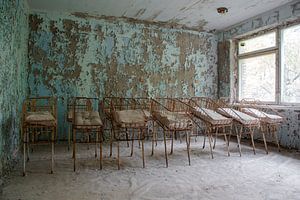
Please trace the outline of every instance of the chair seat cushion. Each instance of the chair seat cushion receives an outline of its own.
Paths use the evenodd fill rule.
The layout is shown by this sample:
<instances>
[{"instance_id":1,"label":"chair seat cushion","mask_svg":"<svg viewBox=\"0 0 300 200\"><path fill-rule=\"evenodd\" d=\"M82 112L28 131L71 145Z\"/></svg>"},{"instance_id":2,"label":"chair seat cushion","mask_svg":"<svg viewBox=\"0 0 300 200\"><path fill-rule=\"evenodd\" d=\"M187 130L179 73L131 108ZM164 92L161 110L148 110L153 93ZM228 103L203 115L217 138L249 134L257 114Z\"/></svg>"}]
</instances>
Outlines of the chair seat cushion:
<instances>
[{"instance_id":1,"label":"chair seat cushion","mask_svg":"<svg viewBox=\"0 0 300 200\"><path fill-rule=\"evenodd\" d=\"M26 117L25 118L25 122L29 124L34 124L38 125L51 126L55 125L55 119L53 115L50 112L46 111L39 111L35 112L28 112Z\"/></svg>"},{"instance_id":2,"label":"chair seat cushion","mask_svg":"<svg viewBox=\"0 0 300 200\"><path fill-rule=\"evenodd\" d=\"M269 114L267 113L254 108L242 108L242 111L254 117L259 118L262 122L267 123L279 123L283 122L283 118L281 116L277 115Z\"/></svg>"},{"instance_id":3,"label":"chair seat cushion","mask_svg":"<svg viewBox=\"0 0 300 200\"><path fill-rule=\"evenodd\" d=\"M155 111L157 112L153 112L153 116L164 126L171 130L176 130L180 129L185 130L191 129L193 126L192 120L190 118L186 113L182 112L178 112L162 111Z\"/></svg>"},{"instance_id":4,"label":"chair seat cushion","mask_svg":"<svg viewBox=\"0 0 300 200\"><path fill-rule=\"evenodd\" d=\"M122 127L141 127L146 126L147 122L147 117L145 111L144 111L140 109L135 109L137 110L124 110L114 111L113 113L113 117L116 123Z\"/></svg>"},{"instance_id":5,"label":"chair seat cushion","mask_svg":"<svg viewBox=\"0 0 300 200\"><path fill-rule=\"evenodd\" d=\"M217 112L213 110L205 108L196 107L196 108L192 110L192 112L195 116L204 120L205 121L210 123L214 125L226 125L232 123L232 119L230 118L225 117Z\"/></svg>"},{"instance_id":6,"label":"chair seat cushion","mask_svg":"<svg viewBox=\"0 0 300 200\"><path fill-rule=\"evenodd\" d=\"M76 112L75 115L75 124L76 128L98 128L102 126L103 126L103 124L99 114L99 112L93 111L84 111L80 112Z\"/></svg>"},{"instance_id":7,"label":"chair seat cushion","mask_svg":"<svg viewBox=\"0 0 300 200\"><path fill-rule=\"evenodd\" d=\"M235 109L229 108L218 108L217 112L218 111L221 114L226 116L232 118L238 122L244 125L259 125L259 119L256 118L244 113L239 111Z\"/></svg>"}]
</instances>

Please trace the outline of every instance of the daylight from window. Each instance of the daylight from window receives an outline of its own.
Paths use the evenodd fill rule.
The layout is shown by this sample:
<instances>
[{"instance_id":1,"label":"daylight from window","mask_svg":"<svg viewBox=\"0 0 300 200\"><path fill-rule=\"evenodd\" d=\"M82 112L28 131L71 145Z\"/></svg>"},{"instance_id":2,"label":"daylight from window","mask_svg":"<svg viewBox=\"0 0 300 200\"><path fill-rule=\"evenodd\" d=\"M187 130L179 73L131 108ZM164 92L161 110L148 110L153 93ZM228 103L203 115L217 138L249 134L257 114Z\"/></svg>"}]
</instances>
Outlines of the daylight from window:
<instances>
[{"instance_id":1,"label":"daylight from window","mask_svg":"<svg viewBox=\"0 0 300 200\"><path fill-rule=\"evenodd\" d=\"M282 86L282 92L281 94L282 102L293 103L300 103L300 24L283 30L282 33L282 54L281 59L282 63L281 64L282 72L281 76Z\"/></svg>"},{"instance_id":2,"label":"daylight from window","mask_svg":"<svg viewBox=\"0 0 300 200\"><path fill-rule=\"evenodd\" d=\"M244 59L239 59L240 77L240 99L248 98L252 98L259 99L264 101L273 102L275 101L275 82L276 70L275 72L276 66L276 58L275 53L271 54L260 56Z\"/></svg>"},{"instance_id":3,"label":"daylight from window","mask_svg":"<svg viewBox=\"0 0 300 200\"><path fill-rule=\"evenodd\" d=\"M275 47L276 45L276 35L275 31L264 35L249 39L240 41L239 44L239 54L242 54L260 50L268 48Z\"/></svg>"}]
</instances>

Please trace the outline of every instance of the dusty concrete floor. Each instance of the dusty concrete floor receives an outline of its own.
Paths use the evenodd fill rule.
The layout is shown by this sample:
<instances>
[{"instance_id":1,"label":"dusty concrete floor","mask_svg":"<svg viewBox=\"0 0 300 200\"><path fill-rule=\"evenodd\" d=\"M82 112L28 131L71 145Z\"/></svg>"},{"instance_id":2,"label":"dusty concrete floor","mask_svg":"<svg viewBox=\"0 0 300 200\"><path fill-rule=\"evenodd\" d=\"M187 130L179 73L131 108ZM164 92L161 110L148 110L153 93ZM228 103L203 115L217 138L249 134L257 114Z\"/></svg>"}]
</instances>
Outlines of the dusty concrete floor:
<instances>
[{"instance_id":1,"label":"dusty concrete floor","mask_svg":"<svg viewBox=\"0 0 300 200\"><path fill-rule=\"evenodd\" d=\"M121 153L122 157L121 170L117 170L115 157L108 158L108 145L104 149L104 167L101 172L98 168L98 163L94 157L93 148L87 149L87 145L80 145L79 150L78 170L74 174L72 166L71 151L67 151L66 145L56 145L55 162L55 174L49 174L49 148L42 146L35 147L31 160L28 164L28 173L26 177L21 177L21 164L12 172L3 189L0 199L11 199L34 200L53 199L57 200L64 199L97 199L101 200L110 199L220 199L290 199L300 199L300 152L283 150L279 154L275 148L270 147L270 154L266 155L261 144L257 144L257 155L254 155L248 142L242 146L243 156L239 156L235 143L231 143L231 157L226 156L224 141L218 139L214 159L210 159L208 146L202 150L202 139L198 139L198 143L192 142L191 147L191 166L188 166L185 143L181 144L176 140L174 154L169 157L169 168L165 168L163 143L158 143L154 156L150 157L151 149L151 143L147 142L145 146L146 162L146 168L142 169L142 162L140 156L140 150L136 145L133 157L128 157L130 150L126 147L126 143L122 144Z\"/></svg>"}]
</instances>

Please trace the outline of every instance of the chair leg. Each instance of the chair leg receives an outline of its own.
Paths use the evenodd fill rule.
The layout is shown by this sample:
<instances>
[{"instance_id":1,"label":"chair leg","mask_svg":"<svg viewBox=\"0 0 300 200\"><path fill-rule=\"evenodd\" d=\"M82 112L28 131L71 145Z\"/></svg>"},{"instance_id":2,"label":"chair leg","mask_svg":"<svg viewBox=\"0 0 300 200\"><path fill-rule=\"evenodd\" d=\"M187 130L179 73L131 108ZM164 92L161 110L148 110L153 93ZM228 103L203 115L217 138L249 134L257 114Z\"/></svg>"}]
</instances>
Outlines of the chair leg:
<instances>
[{"instance_id":1,"label":"chair leg","mask_svg":"<svg viewBox=\"0 0 300 200\"><path fill-rule=\"evenodd\" d=\"M166 164L167 169L168 167L168 156L167 149L166 138L166 134L165 130L163 130L164 138L165 154Z\"/></svg>"},{"instance_id":2,"label":"chair leg","mask_svg":"<svg viewBox=\"0 0 300 200\"><path fill-rule=\"evenodd\" d=\"M75 173L76 169L76 131L77 130L73 129L73 170Z\"/></svg>"},{"instance_id":3,"label":"chair leg","mask_svg":"<svg viewBox=\"0 0 300 200\"><path fill-rule=\"evenodd\" d=\"M212 145L212 139L213 137L211 132L209 131L208 135L207 135L209 143L211 156L212 160L214 158L212 148L213 150Z\"/></svg>"},{"instance_id":4,"label":"chair leg","mask_svg":"<svg viewBox=\"0 0 300 200\"><path fill-rule=\"evenodd\" d=\"M143 131L140 130L140 132L142 135L142 142L141 140L142 146L142 156L143 164L143 168L145 168L145 162L144 149L144 142Z\"/></svg>"},{"instance_id":5,"label":"chair leg","mask_svg":"<svg viewBox=\"0 0 300 200\"><path fill-rule=\"evenodd\" d=\"M141 135L140 137L140 132L138 132L138 142L139 148L141 148L141 144L140 139Z\"/></svg>"},{"instance_id":6,"label":"chair leg","mask_svg":"<svg viewBox=\"0 0 300 200\"><path fill-rule=\"evenodd\" d=\"M51 157L51 174L53 174L54 162L54 143L55 129L57 128L53 127L52 133L51 136L52 134L51 143L51 148L52 146L51 150L52 148Z\"/></svg>"},{"instance_id":7,"label":"chair leg","mask_svg":"<svg viewBox=\"0 0 300 200\"><path fill-rule=\"evenodd\" d=\"M126 127L125 132L126 134L125 135L126 137L127 147L129 147L129 144L128 131Z\"/></svg>"},{"instance_id":8,"label":"chair leg","mask_svg":"<svg viewBox=\"0 0 300 200\"><path fill-rule=\"evenodd\" d=\"M135 135L134 128L132 132L131 146L131 150L130 157L134 156L133 155L134 143L134 133Z\"/></svg>"},{"instance_id":9,"label":"chair leg","mask_svg":"<svg viewBox=\"0 0 300 200\"><path fill-rule=\"evenodd\" d=\"M118 170L120 170L120 148L119 141L117 141L117 158Z\"/></svg>"},{"instance_id":10,"label":"chair leg","mask_svg":"<svg viewBox=\"0 0 300 200\"><path fill-rule=\"evenodd\" d=\"M224 136L227 148L227 155L230 156L230 152L229 143L229 139L228 141L227 137L225 133Z\"/></svg>"},{"instance_id":11,"label":"chair leg","mask_svg":"<svg viewBox=\"0 0 300 200\"><path fill-rule=\"evenodd\" d=\"M174 154L173 153L173 149L174 137L174 132L173 132L170 134L171 138L171 148L170 155ZM170 132L169 131L169 133L170 133Z\"/></svg>"},{"instance_id":12,"label":"chair leg","mask_svg":"<svg viewBox=\"0 0 300 200\"><path fill-rule=\"evenodd\" d=\"M189 165L191 165L190 156L190 137L188 131L186 134L186 141L187 149L188 159Z\"/></svg>"},{"instance_id":13,"label":"chair leg","mask_svg":"<svg viewBox=\"0 0 300 200\"><path fill-rule=\"evenodd\" d=\"M154 154L154 144L155 140L154 142L155 138L155 133L153 130L152 135L152 145L151 156L155 155Z\"/></svg>"},{"instance_id":14,"label":"chair leg","mask_svg":"<svg viewBox=\"0 0 300 200\"><path fill-rule=\"evenodd\" d=\"M26 138L27 142L27 146L26 144L27 148L27 162L29 162L30 158L29 159L30 151L30 137L29 136L30 132L29 129L26 135L27 139Z\"/></svg>"},{"instance_id":15,"label":"chair leg","mask_svg":"<svg viewBox=\"0 0 300 200\"><path fill-rule=\"evenodd\" d=\"M100 143L100 170L102 170L103 162L102 164L103 160L102 162L103 159L102 154L103 154L102 149L102 143L103 141L101 136L103 133L103 131L101 130L99 131Z\"/></svg>"},{"instance_id":16,"label":"chair leg","mask_svg":"<svg viewBox=\"0 0 300 200\"><path fill-rule=\"evenodd\" d=\"M113 130L111 127L110 136L110 158L112 155L112 151L113 137Z\"/></svg>"},{"instance_id":17,"label":"chair leg","mask_svg":"<svg viewBox=\"0 0 300 200\"><path fill-rule=\"evenodd\" d=\"M263 127L265 128L261 127L261 131L263 138L265 149L267 155L268 153L268 149L266 140L265 136L265 132L269 131L268 130L268 127L267 126ZM266 128L266 130L263 129Z\"/></svg>"},{"instance_id":18,"label":"chair leg","mask_svg":"<svg viewBox=\"0 0 300 200\"><path fill-rule=\"evenodd\" d=\"M237 135L237 139L239 152L239 153L241 157L241 146L240 142L241 138L242 130L243 127L241 126L240 130L238 132L238 128L236 128L237 132L236 130Z\"/></svg>"},{"instance_id":19,"label":"chair leg","mask_svg":"<svg viewBox=\"0 0 300 200\"><path fill-rule=\"evenodd\" d=\"M274 127L274 131L272 131L276 142L277 143L278 151L279 153L281 151L279 142L277 134L277 129L278 128Z\"/></svg>"},{"instance_id":20,"label":"chair leg","mask_svg":"<svg viewBox=\"0 0 300 200\"><path fill-rule=\"evenodd\" d=\"M254 127L251 131L251 128L248 129L250 129L250 133L252 145L253 149L254 155L256 154L254 140Z\"/></svg>"},{"instance_id":21,"label":"chair leg","mask_svg":"<svg viewBox=\"0 0 300 200\"><path fill-rule=\"evenodd\" d=\"M205 147L206 137L206 133L205 131L203 143L203 148L202 146L203 150Z\"/></svg>"},{"instance_id":22,"label":"chair leg","mask_svg":"<svg viewBox=\"0 0 300 200\"><path fill-rule=\"evenodd\" d=\"M96 136L95 149L95 158L97 158L97 144L98 146L99 136L98 131L96 131Z\"/></svg>"},{"instance_id":23,"label":"chair leg","mask_svg":"<svg viewBox=\"0 0 300 200\"><path fill-rule=\"evenodd\" d=\"M216 130L214 142L213 149L215 149L217 137L218 131L218 127L216 127Z\"/></svg>"},{"instance_id":24,"label":"chair leg","mask_svg":"<svg viewBox=\"0 0 300 200\"><path fill-rule=\"evenodd\" d=\"M88 141L87 148L89 151L90 146L89 148L90 139L90 135L88 133Z\"/></svg>"},{"instance_id":25,"label":"chair leg","mask_svg":"<svg viewBox=\"0 0 300 200\"><path fill-rule=\"evenodd\" d=\"M68 123L68 152L70 149L70 139L71 141L70 137L71 133L70 135L70 123Z\"/></svg>"},{"instance_id":26,"label":"chair leg","mask_svg":"<svg viewBox=\"0 0 300 200\"><path fill-rule=\"evenodd\" d=\"M27 136L26 136L27 134L27 130L25 133L23 130L23 176L27 175L26 174L26 146L27 140L26 142Z\"/></svg>"}]
</instances>

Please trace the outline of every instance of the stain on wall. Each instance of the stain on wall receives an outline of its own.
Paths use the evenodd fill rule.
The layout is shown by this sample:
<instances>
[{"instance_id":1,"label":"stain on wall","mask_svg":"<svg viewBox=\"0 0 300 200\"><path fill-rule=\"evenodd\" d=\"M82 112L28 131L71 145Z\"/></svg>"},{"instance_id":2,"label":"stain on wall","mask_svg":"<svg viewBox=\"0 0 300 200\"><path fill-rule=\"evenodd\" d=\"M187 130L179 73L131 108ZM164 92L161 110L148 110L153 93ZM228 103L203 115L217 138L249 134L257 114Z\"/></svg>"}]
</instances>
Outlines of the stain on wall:
<instances>
[{"instance_id":1,"label":"stain on wall","mask_svg":"<svg viewBox=\"0 0 300 200\"><path fill-rule=\"evenodd\" d=\"M58 97L59 122L63 122L66 105L66 98L73 96L95 96L99 97L108 96L143 97L173 97L204 96L217 97L217 38L215 34L179 29L169 29L151 24L135 23L121 19L93 18L84 14L48 13L32 13L29 18L30 29L29 46L29 74L28 79L30 96L53 95ZM60 123L59 139L66 138L65 127Z\"/></svg>"},{"instance_id":2,"label":"stain on wall","mask_svg":"<svg viewBox=\"0 0 300 200\"><path fill-rule=\"evenodd\" d=\"M218 46L218 54L219 58L218 65L219 78L218 83L219 89L218 93L219 97L231 97L235 98L236 96L238 84L238 67L235 61L237 58L237 54L234 40L241 37L266 30L280 25L284 25L293 22L298 21L300 22L300 1L294 1L292 2L273 10L265 13L245 21L219 33L218 34L219 41ZM299 108L288 107L283 109L278 108L278 111L288 119L283 125L279 132L280 144L288 148L293 148L300 149L300 129Z\"/></svg>"},{"instance_id":3,"label":"stain on wall","mask_svg":"<svg viewBox=\"0 0 300 200\"><path fill-rule=\"evenodd\" d=\"M20 120L21 104L27 93L27 79L28 49L28 36L29 32L28 25L28 6L25 0L0 0L0 81L0 157L0 177L10 169L18 158L18 151L21 143L20 130Z\"/></svg>"}]
</instances>

